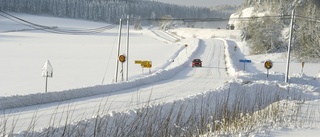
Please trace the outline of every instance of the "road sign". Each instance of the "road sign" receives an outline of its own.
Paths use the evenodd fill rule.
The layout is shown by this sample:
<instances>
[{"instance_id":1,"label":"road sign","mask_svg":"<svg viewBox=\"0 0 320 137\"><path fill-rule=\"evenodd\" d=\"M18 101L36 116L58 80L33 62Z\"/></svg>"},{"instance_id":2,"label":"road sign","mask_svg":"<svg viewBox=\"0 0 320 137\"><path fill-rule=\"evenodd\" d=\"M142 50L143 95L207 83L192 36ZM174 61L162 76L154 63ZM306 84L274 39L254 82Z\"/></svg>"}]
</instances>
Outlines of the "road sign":
<instances>
[{"instance_id":1,"label":"road sign","mask_svg":"<svg viewBox=\"0 0 320 137\"><path fill-rule=\"evenodd\" d=\"M152 66L152 61L140 60L135 60L135 64L140 64L142 68L151 68Z\"/></svg>"},{"instance_id":2,"label":"road sign","mask_svg":"<svg viewBox=\"0 0 320 137\"><path fill-rule=\"evenodd\" d=\"M267 60L266 62L265 60L264 66L267 70L267 78L269 74L269 68L270 70L273 66L273 64L271 60Z\"/></svg>"},{"instance_id":3,"label":"road sign","mask_svg":"<svg viewBox=\"0 0 320 137\"><path fill-rule=\"evenodd\" d=\"M239 62L246 63L251 63L253 61L250 60L240 59Z\"/></svg>"},{"instance_id":4,"label":"road sign","mask_svg":"<svg viewBox=\"0 0 320 137\"><path fill-rule=\"evenodd\" d=\"M47 60L42 68L42 76L46 78L45 87L45 92L47 92L48 78L49 77L53 77L53 68L49 60Z\"/></svg>"},{"instance_id":5,"label":"road sign","mask_svg":"<svg viewBox=\"0 0 320 137\"><path fill-rule=\"evenodd\" d=\"M273 66L273 64L271 60L267 60L266 62L265 60L264 67L267 69L271 69Z\"/></svg>"},{"instance_id":6,"label":"road sign","mask_svg":"<svg viewBox=\"0 0 320 137\"><path fill-rule=\"evenodd\" d=\"M150 61L142 61L141 66L144 68L151 68L152 66L152 62Z\"/></svg>"},{"instance_id":7,"label":"road sign","mask_svg":"<svg viewBox=\"0 0 320 137\"><path fill-rule=\"evenodd\" d=\"M249 60L241 59L238 61L244 64L244 72L245 70L245 64L247 63L251 63L253 61Z\"/></svg>"},{"instance_id":8,"label":"road sign","mask_svg":"<svg viewBox=\"0 0 320 137\"><path fill-rule=\"evenodd\" d=\"M123 63L124 62L126 61L126 56L124 55L120 55L119 57L119 61Z\"/></svg>"},{"instance_id":9,"label":"road sign","mask_svg":"<svg viewBox=\"0 0 320 137\"><path fill-rule=\"evenodd\" d=\"M42 68L42 77L53 77L53 68L49 60L47 60Z\"/></svg>"},{"instance_id":10,"label":"road sign","mask_svg":"<svg viewBox=\"0 0 320 137\"><path fill-rule=\"evenodd\" d=\"M142 60L135 60L135 64L141 64L142 62Z\"/></svg>"}]
</instances>

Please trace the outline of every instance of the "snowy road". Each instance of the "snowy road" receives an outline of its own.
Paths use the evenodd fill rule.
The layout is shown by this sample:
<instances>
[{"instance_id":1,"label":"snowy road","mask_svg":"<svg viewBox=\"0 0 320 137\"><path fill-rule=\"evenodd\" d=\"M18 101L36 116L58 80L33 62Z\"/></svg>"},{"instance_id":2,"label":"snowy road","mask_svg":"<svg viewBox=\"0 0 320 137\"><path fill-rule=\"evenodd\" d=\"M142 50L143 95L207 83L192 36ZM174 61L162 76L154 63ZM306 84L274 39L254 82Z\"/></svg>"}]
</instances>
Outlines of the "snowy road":
<instances>
[{"instance_id":1,"label":"snowy road","mask_svg":"<svg viewBox=\"0 0 320 137\"><path fill-rule=\"evenodd\" d=\"M180 39L175 37L171 35L170 35L166 32L165 32L162 30L150 30L153 34L162 39L168 42L175 42L179 40Z\"/></svg>"},{"instance_id":2,"label":"snowy road","mask_svg":"<svg viewBox=\"0 0 320 137\"><path fill-rule=\"evenodd\" d=\"M17 122L15 128L15 132L29 129L36 130L49 126L56 126L65 124L66 122L70 123L92 117L97 114L109 113L112 111L122 111L139 107L145 106L145 105L171 101L213 89L214 89L223 84L228 78L225 70L224 53L224 46L222 41L214 39L202 40L199 45L200 47L194 57L195 58L200 58L203 62L203 68L192 68L190 64L172 78L167 80L143 86L104 95L95 96L73 100L72 101L46 104L38 106L32 106L14 109L13 109L6 113L9 118L7 123ZM186 49L184 52L188 52Z\"/></svg>"}]
</instances>

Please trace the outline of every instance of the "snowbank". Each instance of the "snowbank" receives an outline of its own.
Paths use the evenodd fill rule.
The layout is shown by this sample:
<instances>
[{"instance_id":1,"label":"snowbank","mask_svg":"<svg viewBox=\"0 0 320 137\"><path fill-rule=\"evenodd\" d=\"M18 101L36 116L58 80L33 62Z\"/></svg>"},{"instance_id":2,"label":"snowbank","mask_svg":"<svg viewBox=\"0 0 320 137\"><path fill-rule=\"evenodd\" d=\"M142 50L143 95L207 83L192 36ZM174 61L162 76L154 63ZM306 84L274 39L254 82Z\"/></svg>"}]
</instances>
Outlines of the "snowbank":
<instances>
[{"instance_id":1,"label":"snowbank","mask_svg":"<svg viewBox=\"0 0 320 137\"><path fill-rule=\"evenodd\" d=\"M142 116L150 118L151 121L156 119L150 117L157 116L156 120L159 120L167 121L168 129L182 129L178 131L182 134L189 130L185 130L198 125L189 119L193 116L199 116L204 114L204 110L216 112L221 102L225 102L227 110L232 112L236 105L237 110L244 113L253 110L257 111L263 109L276 102L283 100L296 100L304 102L310 100L320 99L320 84L319 80L314 78L303 75L299 75L291 77L292 83L288 84L283 82L283 74L279 73L271 73L266 79L266 75L262 73L248 73L244 71L238 71L237 67L239 64L238 59L245 57L240 51L234 50L235 45L232 41L221 39L225 43L226 49L225 51L229 74L233 75L237 74L238 77L228 82L216 89L208 91L182 99L162 104L150 104L143 108L131 110L127 112L113 112L107 115L95 116L92 118L66 125L72 133L69 136L78 136L75 134L80 132L85 136L91 136L95 130L97 120L104 125L108 125L108 127L99 127L104 129L111 137L118 133L108 128L119 127L117 121L121 121L121 128L126 129L130 129L134 126L140 135L146 134L144 128L149 127L152 129L158 129L159 124L154 123L148 126L149 122L137 122ZM79 93L83 94L93 94L111 92L118 90L155 82L161 80L166 79L173 75L178 71L184 68L190 60L191 55L180 54L175 58L183 59L183 64L170 63L166 68L146 77L126 82L104 86L98 86L72 90L53 94L55 99L65 96L72 97ZM65 127L51 127L32 133L35 136L42 136L51 131L54 131L55 136L60 136L64 133ZM191 44L193 53L197 50L197 46L200 40L196 40ZM32 97L39 97L34 100L47 96L46 93L41 95L24 97L31 100ZM127 130L123 130L122 135L128 136L133 134ZM14 136L24 136L23 132ZM154 135L161 134L155 131ZM258 133L260 131L249 131ZM210 122L210 118L205 120ZM262 128L266 128L263 124ZM183 116L180 115L183 111ZM83 131L84 127L87 130ZM137 125L134 123L140 123ZM143 113L147 111L148 113Z\"/></svg>"},{"instance_id":2,"label":"snowbank","mask_svg":"<svg viewBox=\"0 0 320 137\"><path fill-rule=\"evenodd\" d=\"M203 116L203 110L217 112L216 107L222 102L227 102L226 108L231 112L235 105L241 105L240 112L245 112L249 109L259 110L264 108L275 102L283 100L298 100L302 102L310 100L320 99L320 83L319 78L312 77L304 75L294 75L290 77L290 84L283 83L284 74L275 72L271 72L268 77L263 73L256 71L254 67L247 67L246 71L242 71L243 64L239 63L239 59L245 59L245 55L233 40L221 39L225 45L225 57L228 74L236 78L216 89L207 91L203 93L175 101L162 104L150 104L146 107L125 112L113 112L108 115L95 116L91 119L87 119L82 121L66 125L65 127L53 128L55 127L46 128L41 131L31 134L34 136L45 136L48 130L54 131L54 136L62 136L66 126L74 133L80 133L76 131L85 129L85 131L79 131L85 136L92 136L96 126L96 119L100 120L104 122L103 124L109 127L119 127L119 123L123 129L131 128L135 124L135 120L143 114L147 114L157 119L149 119L154 120L167 122L168 129L181 129L179 133L188 132L190 127L194 126L198 126L197 123L189 119L191 115L199 116ZM194 38L211 38L225 34L219 34L219 30L203 30L189 29L185 31L177 30L177 34L184 37L193 38L188 45L188 55L186 55L183 48L177 51L175 55L168 62L151 74L141 78L137 78L129 81L106 85L97 85L97 86L54 92L6 97L0 97L0 109L7 109L19 107L68 100L102 94L115 93L122 90L134 87L138 87L144 85L171 78L178 72L185 68L189 63L196 52L201 41ZM143 122L137 122L141 128L140 130L146 132L144 128L150 126ZM135 136L124 130L122 136ZM25 136L24 132L13 136ZM222 38L238 37L229 35ZM157 126L149 128L158 129L159 125L153 124ZM197 122L199 117L191 117ZM213 121L209 117L203 121ZM110 136L117 136L113 134L107 134ZM68 135L72 137L77 135ZM146 111L150 113L142 113ZM180 112L184 112L182 116Z\"/></svg>"},{"instance_id":3,"label":"snowbank","mask_svg":"<svg viewBox=\"0 0 320 137\"><path fill-rule=\"evenodd\" d=\"M186 55L183 49L179 50L179 51L173 59L174 60L180 60L173 62L169 62L163 65L163 68L151 74L144 77L131 80L127 82L121 82L112 84L104 85L96 85L96 86L80 88L76 89L72 89L61 91L33 94L24 95L20 95L5 97L0 97L0 109L7 109L26 106L41 104L55 102L59 102L79 98L91 96L95 95L112 93L123 90L148 84L160 81L171 78L177 73L189 65L193 56L197 52L199 43L199 39L192 39L189 43L188 50L190 54Z\"/></svg>"}]
</instances>

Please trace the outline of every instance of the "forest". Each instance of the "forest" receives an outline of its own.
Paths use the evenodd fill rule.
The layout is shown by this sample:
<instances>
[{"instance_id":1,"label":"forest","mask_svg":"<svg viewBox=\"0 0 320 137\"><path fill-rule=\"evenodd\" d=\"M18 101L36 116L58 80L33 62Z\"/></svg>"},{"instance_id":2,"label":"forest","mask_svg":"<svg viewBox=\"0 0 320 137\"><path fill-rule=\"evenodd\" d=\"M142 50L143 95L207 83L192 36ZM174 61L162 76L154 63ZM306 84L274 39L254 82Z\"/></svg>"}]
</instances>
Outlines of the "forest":
<instances>
[{"instance_id":1,"label":"forest","mask_svg":"<svg viewBox=\"0 0 320 137\"><path fill-rule=\"evenodd\" d=\"M246 0L244 4L243 8L250 7L255 7L255 13L263 13L268 12L270 16L262 18L256 19L252 19L248 22L243 24L243 37L248 43L251 49L251 53L254 54L268 53L283 52L287 50L289 38L289 32L292 15L294 10L292 41L292 51L295 59L300 61L319 62L320 60L320 19L319 21L320 13L319 9L320 7L320 0L251 0Z\"/></svg>"},{"instance_id":2,"label":"forest","mask_svg":"<svg viewBox=\"0 0 320 137\"><path fill-rule=\"evenodd\" d=\"M210 18L214 17L227 18L229 17L231 13L220 10L213 10L208 8L180 6L171 4L167 4L154 1L134 0L0 0L0 9L4 11L11 12L16 12L41 15L46 15L69 18L89 20L94 21L98 21L110 23L118 23L120 18L125 18L128 14L131 19L136 18L142 19L146 19L149 21L143 23L151 24L149 19L155 19L160 18L164 16L169 16L173 18Z\"/></svg>"}]
</instances>

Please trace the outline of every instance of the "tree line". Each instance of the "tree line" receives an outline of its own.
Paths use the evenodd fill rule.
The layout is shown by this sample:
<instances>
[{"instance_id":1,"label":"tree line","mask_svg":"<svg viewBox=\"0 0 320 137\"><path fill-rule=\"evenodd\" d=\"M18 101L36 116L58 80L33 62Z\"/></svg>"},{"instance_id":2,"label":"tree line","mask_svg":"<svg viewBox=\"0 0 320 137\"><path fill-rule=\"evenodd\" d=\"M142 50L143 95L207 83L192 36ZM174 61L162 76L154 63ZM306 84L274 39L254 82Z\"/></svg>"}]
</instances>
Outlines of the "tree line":
<instances>
[{"instance_id":1,"label":"tree line","mask_svg":"<svg viewBox=\"0 0 320 137\"><path fill-rule=\"evenodd\" d=\"M120 18L125 18L128 14L132 18L138 18L142 19L147 18L160 18L163 16L169 15L175 18L201 18L224 17L229 17L230 14L223 12L212 10L208 8L195 7L191 7L181 6L152 1L134 0L0 0L0 6L1 10L14 12L18 12L32 14L50 15L54 16L70 18L90 20L93 21L100 21L110 23L118 23Z\"/></svg>"},{"instance_id":2,"label":"tree line","mask_svg":"<svg viewBox=\"0 0 320 137\"><path fill-rule=\"evenodd\" d=\"M292 12L295 9L295 19L293 37L292 51L294 56L297 60L304 61L320 62L320 20L318 20L320 16L320 11L318 10L320 7L320 1L316 0L295 1L289 0L246 0L243 8L248 7L254 7L256 13L268 12L272 16L276 17L269 17L257 19L251 19L248 23L242 23L243 37L248 43L251 49L251 53L255 54L281 52L288 50L287 49L289 37L289 29Z\"/></svg>"}]
</instances>

